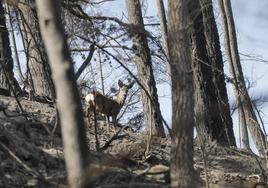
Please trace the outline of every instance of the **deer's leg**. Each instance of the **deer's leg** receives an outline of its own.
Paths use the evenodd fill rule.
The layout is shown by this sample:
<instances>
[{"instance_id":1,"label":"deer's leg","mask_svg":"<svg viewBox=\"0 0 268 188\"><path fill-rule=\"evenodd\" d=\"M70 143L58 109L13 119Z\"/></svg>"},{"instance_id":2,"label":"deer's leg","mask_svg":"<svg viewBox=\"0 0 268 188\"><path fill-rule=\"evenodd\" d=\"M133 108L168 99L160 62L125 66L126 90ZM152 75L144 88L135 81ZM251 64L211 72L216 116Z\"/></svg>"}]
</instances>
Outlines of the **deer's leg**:
<instances>
[{"instance_id":1,"label":"deer's leg","mask_svg":"<svg viewBox=\"0 0 268 188\"><path fill-rule=\"evenodd\" d=\"M90 110L88 106L86 109L86 116L89 120L90 116Z\"/></svg>"},{"instance_id":2,"label":"deer's leg","mask_svg":"<svg viewBox=\"0 0 268 188\"><path fill-rule=\"evenodd\" d=\"M88 118L89 114L89 107L87 107L86 110L86 115Z\"/></svg>"},{"instance_id":3,"label":"deer's leg","mask_svg":"<svg viewBox=\"0 0 268 188\"><path fill-rule=\"evenodd\" d=\"M108 115L105 116L106 126L106 131L109 132L110 132L110 128L109 125L110 127L109 122L110 122L109 117Z\"/></svg>"},{"instance_id":4,"label":"deer's leg","mask_svg":"<svg viewBox=\"0 0 268 188\"><path fill-rule=\"evenodd\" d=\"M109 123L110 123L110 120L108 114L106 117L106 122Z\"/></svg>"},{"instance_id":5,"label":"deer's leg","mask_svg":"<svg viewBox=\"0 0 268 188\"><path fill-rule=\"evenodd\" d=\"M109 126L110 126L109 123L110 125L110 120L108 115L105 116L106 126L107 126L106 129L108 131L110 131Z\"/></svg>"},{"instance_id":6,"label":"deer's leg","mask_svg":"<svg viewBox=\"0 0 268 188\"><path fill-rule=\"evenodd\" d=\"M95 144L96 147L96 151L100 151L98 150L100 149L98 136L97 125L97 115L96 108L97 107L93 106L93 110L94 122L94 130L96 145Z\"/></svg>"},{"instance_id":7,"label":"deer's leg","mask_svg":"<svg viewBox=\"0 0 268 188\"><path fill-rule=\"evenodd\" d=\"M117 125L116 116L113 115L112 118L112 123L114 127L114 131L115 130Z\"/></svg>"}]
</instances>

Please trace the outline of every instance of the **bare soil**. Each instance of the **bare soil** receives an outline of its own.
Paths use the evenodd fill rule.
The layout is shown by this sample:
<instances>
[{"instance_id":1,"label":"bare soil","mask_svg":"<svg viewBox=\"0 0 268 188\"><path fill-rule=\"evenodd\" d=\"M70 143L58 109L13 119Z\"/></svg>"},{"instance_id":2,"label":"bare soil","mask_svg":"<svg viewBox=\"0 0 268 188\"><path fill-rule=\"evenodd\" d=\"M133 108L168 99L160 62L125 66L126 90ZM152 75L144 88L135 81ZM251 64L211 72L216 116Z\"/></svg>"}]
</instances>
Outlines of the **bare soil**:
<instances>
[{"instance_id":1,"label":"bare soil","mask_svg":"<svg viewBox=\"0 0 268 188\"><path fill-rule=\"evenodd\" d=\"M31 101L21 98L19 100L23 109L24 113L20 113L20 109L16 100L12 97L0 96L0 187L6 188L23 187L39 187L37 188L67 187L66 174L63 156L63 149L61 140L60 127L57 120L56 111L52 104ZM87 174L90 181L94 182L93 187L170 187L169 168L169 156L171 144L170 138L152 138L150 153L146 153L147 143L147 137L145 133L136 133L131 130L118 127L107 127L107 124L102 121L98 121L98 135L100 152L96 152L96 142L93 123L88 123L88 118L85 118L89 147L91 151L92 164L87 169ZM205 187L207 179L210 188L241 188L267 187L267 169L266 160L254 154L235 148L225 148L214 145L206 146L201 150L198 144L195 142L194 151L195 170L200 179L196 180L200 183L200 186Z\"/></svg>"}]
</instances>

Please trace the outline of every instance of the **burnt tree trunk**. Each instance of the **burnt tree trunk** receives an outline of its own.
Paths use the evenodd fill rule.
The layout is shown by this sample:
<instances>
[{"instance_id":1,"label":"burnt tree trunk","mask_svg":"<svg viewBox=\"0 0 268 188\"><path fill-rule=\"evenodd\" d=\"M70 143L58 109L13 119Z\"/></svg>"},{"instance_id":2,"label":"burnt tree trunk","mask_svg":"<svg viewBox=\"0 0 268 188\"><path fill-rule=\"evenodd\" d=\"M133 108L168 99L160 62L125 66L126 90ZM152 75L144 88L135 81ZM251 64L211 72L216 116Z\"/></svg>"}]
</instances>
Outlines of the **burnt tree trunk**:
<instances>
[{"instance_id":1,"label":"burnt tree trunk","mask_svg":"<svg viewBox=\"0 0 268 188\"><path fill-rule=\"evenodd\" d=\"M23 3L19 4L20 15L21 19L21 24L25 26L20 28L26 29L22 31L25 46L28 51L26 53L29 65L29 69L32 79L33 89L35 94L39 96L45 96L55 98L55 94L54 87L51 77L51 71L48 62L47 57L44 46L42 41L39 27L38 23L37 14L35 8L35 0L23 0Z\"/></svg>"},{"instance_id":2,"label":"burnt tree trunk","mask_svg":"<svg viewBox=\"0 0 268 188\"><path fill-rule=\"evenodd\" d=\"M9 21L10 31L12 42L14 46L14 55L17 68L19 76L21 82L24 82L25 79L23 75L20 63L17 47L15 34L14 27L12 21L11 13L10 8L8 5L9 4L6 4L7 12L8 19Z\"/></svg>"},{"instance_id":3,"label":"burnt tree trunk","mask_svg":"<svg viewBox=\"0 0 268 188\"><path fill-rule=\"evenodd\" d=\"M4 89L9 90L10 93L16 92L15 94L20 94L21 90L19 85L14 75L13 69L14 65L12 57L11 46L10 48L9 34L6 23L4 7L3 6L3 2L4 1L0 0L0 88Z\"/></svg>"},{"instance_id":4,"label":"burnt tree trunk","mask_svg":"<svg viewBox=\"0 0 268 188\"><path fill-rule=\"evenodd\" d=\"M191 48L189 38L189 32L187 28L192 21L189 15L189 9L190 3L197 3L197 0L169 0L169 27L168 31L170 56L170 62L172 65L171 75L172 81L172 114L171 157L170 167L171 183L171 187L176 188L196 188L195 175L193 165L193 138L194 114L193 77L191 67Z\"/></svg>"},{"instance_id":5,"label":"burnt tree trunk","mask_svg":"<svg viewBox=\"0 0 268 188\"><path fill-rule=\"evenodd\" d=\"M168 45L168 39L167 22L166 15L163 0L157 0L158 16L159 16L160 24L162 39L162 40L164 51L166 55L167 60L166 62L167 70L170 77L171 74L171 69L169 61L170 63L170 61Z\"/></svg>"},{"instance_id":6,"label":"burnt tree trunk","mask_svg":"<svg viewBox=\"0 0 268 188\"><path fill-rule=\"evenodd\" d=\"M63 36L64 35L63 28L60 17L60 1L50 0L37 0L38 13L42 35L47 50L50 63L53 73L53 77L57 92L57 104L60 117L63 140L64 152L64 156L66 164L68 176L68 180L72 188L77 188L90 187L90 185L86 186L85 183L91 177L85 177L84 170L87 167L86 160L88 156L88 150L86 140L86 133L83 118L83 112L75 77L73 67L68 49L67 43Z\"/></svg>"},{"instance_id":7,"label":"burnt tree trunk","mask_svg":"<svg viewBox=\"0 0 268 188\"><path fill-rule=\"evenodd\" d=\"M242 140L242 148L248 151L253 151L250 148L250 146L248 132L245 114L244 108L241 105L241 99L238 100L240 101L238 105L239 106L241 106L238 109L239 126L242 138L239 138L241 143Z\"/></svg>"},{"instance_id":8,"label":"burnt tree trunk","mask_svg":"<svg viewBox=\"0 0 268 188\"><path fill-rule=\"evenodd\" d=\"M221 51L219 35L214 15L212 1L210 0L200 0L201 8L203 16L204 31L206 42L206 47L208 55L209 61L209 65L211 66L212 72L213 81L215 88L216 97L217 103L219 110L220 121L223 127L225 133L227 137L229 146L236 146L235 138L233 130L233 125L231 116L226 86L223 65L224 65Z\"/></svg>"},{"instance_id":9,"label":"burnt tree trunk","mask_svg":"<svg viewBox=\"0 0 268 188\"><path fill-rule=\"evenodd\" d=\"M128 17L131 25L130 33L133 41L133 47L135 51L135 59L138 71L138 76L142 84L149 94L152 99L152 102L143 90L142 93L142 98L144 113L145 122L148 126L152 124L152 134L161 137L165 137L165 134L161 116L160 106L159 104L156 85L153 73L152 64L152 60L150 55L150 51L147 39L142 16L141 7L139 0L127 0Z\"/></svg>"},{"instance_id":10,"label":"burnt tree trunk","mask_svg":"<svg viewBox=\"0 0 268 188\"><path fill-rule=\"evenodd\" d=\"M200 138L202 143L215 141L219 144L223 146L229 146L228 135L225 127L220 114L219 103L216 93L216 88L213 79L212 65L208 55L208 52L206 48L206 40L204 32L203 16L199 2L194 5L196 11L192 11L191 18L193 21L191 28L192 50L193 59L192 64L192 68L194 77L195 99L195 108L196 124L199 138Z\"/></svg>"},{"instance_id":11,"label":"burnt tree trunk","mask_svg":"<svg viewBox=\"0 0 268 188\"><path fill-rule=\"evenodd\" d=\"M251 132L253 139L258 150L261 155L265 155L265 150L267 147L265 136L261 128L257 118L250 98L246 87L243 73L240 61L237 42L236 33L231 4L230 0L219 0L219 4L221 11L223 23L224 31L226 53L230 63L231 71L235 85L234 88L237 100L239 104L239 108L242 108L244 111L246 122Z\"/></svg>"}]
</instances>

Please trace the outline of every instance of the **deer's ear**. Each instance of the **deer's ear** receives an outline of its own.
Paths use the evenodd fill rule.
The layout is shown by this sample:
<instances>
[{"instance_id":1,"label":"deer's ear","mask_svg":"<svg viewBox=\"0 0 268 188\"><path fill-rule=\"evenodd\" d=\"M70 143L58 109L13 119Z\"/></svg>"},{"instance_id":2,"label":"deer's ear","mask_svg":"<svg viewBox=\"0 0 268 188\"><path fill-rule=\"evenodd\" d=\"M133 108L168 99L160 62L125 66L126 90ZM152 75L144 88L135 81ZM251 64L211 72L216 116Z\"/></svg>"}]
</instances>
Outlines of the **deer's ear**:
<instances>
[{"instance_id":1,"label":"deer's ear","mask_svg":"<svg viewBox=\"0 0 268 188\"><path fill-rule=\"evenodd\" d=\"M118 80L118 84L120 88L123 87L124 84L123 83L121 80Z\"/></svg>"},{"instance_id":2,"label":"deer's ear","mask_svg":"<svg viewBox=\"0 0 268 188\"><path fill-rule=\"evenodd\" d=\"M135 82L136 81L132 81L128 86L128 89L131 89L133 86Z\"/></svg>"}]
</instances>

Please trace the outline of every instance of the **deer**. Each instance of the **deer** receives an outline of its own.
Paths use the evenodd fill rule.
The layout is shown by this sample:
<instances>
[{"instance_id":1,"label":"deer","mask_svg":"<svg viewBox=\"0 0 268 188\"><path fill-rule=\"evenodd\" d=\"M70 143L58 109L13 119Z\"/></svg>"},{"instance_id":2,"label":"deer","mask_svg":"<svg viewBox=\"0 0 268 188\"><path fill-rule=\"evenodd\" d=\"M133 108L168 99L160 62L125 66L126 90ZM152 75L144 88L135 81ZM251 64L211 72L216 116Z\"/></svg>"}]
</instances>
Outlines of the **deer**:
<instances>
[{"instance_id":1,"label":"deer","mask_svg":"<svg viewBox=\"0 0 268 188\"><path fill-rule=\"evenodd\" d=\"M94 110L99 113L106 115L109 123L109 117L112 117L112 122L115 126L117 123L117 119L116 119L120 111L124 105L128 92L133 86L135 82L136 81L129 81L129 84L124 84L120 79L118 82L119 89L120 87L119 92L116 99L115 100L108 97L104 95L99 92L94 90L88 94L87 94L85 98L87 105L87 114L89 115L90 112L94 112Z\"/></svg>"}]
</instances>

